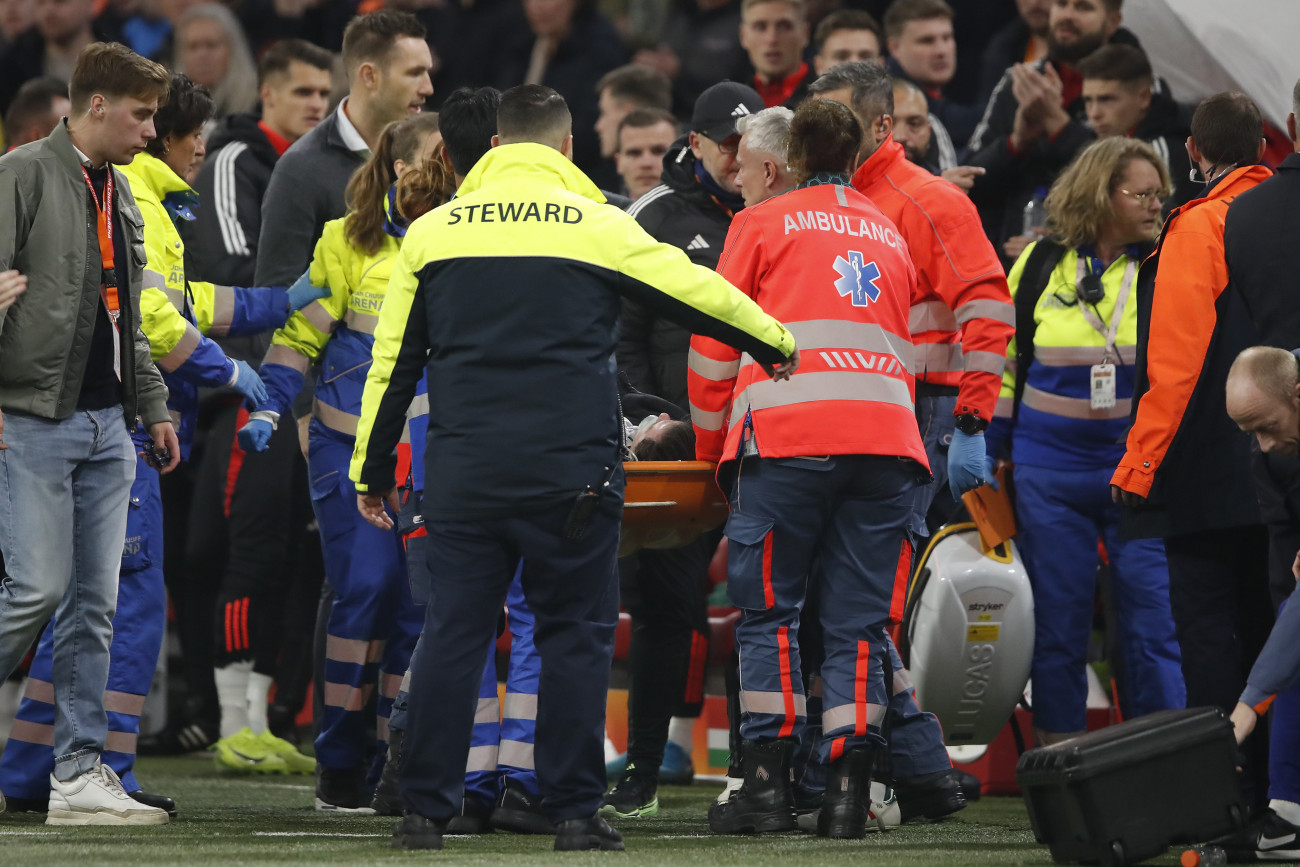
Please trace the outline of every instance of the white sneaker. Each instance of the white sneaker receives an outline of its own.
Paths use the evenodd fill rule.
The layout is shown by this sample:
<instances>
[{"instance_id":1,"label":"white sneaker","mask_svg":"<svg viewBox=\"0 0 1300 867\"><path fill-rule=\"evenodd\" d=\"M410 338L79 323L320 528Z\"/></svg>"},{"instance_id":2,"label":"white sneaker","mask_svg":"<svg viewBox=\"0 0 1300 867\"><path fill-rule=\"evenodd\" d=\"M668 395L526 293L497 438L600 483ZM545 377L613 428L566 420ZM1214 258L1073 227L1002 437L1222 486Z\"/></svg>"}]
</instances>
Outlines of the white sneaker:
<instances>
[{"instance_id":1,"label":"white sneaker","mask_svg":"<svg viewBox=\"0 0 1300 867\"><path fill-rule=\"evenodd\" d=\"M52 774L46 825L156 825L169 823L169 816L164 810L137 802L125 792L117 775L110 767L97 762L92 769L67 782L60 782Z\"/></svg>"}]
</instances>

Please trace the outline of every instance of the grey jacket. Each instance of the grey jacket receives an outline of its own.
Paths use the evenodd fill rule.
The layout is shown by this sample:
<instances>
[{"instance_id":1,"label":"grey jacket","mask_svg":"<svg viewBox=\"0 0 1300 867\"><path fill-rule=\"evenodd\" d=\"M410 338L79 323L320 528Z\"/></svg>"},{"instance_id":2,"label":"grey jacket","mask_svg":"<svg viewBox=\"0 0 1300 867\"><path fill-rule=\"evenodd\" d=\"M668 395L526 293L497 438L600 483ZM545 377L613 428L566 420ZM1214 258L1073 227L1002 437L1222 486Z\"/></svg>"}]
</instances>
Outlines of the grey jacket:
<instances>
[{"instance_id":1,"label":"grey jacket","mask_svg":"<svg viewBox=\"0 0 1300 867\"><path fill-rule=\"evenodd\" d=\"M346 214L345 189L352 175L364 162L364 158L348 149L338 128L340 105L325 120L291 146L275 165L263 201L255 286L290 286L310 264L315 245L326 223Z\"/></svg>"},{"instance_id":2,"label":"grey jacket","mask_svg":"<svg viewBox=\"0 0 1300 867\"><path fill-rule=\"evenodd\" d=\"M90 198L64 121L45 139L0 156L0 270L14 269L28 277L27 289L8 310L0 311L0 409L20 411L43 418L62 419L72 416L81 390L101 298L97 231L90 217ZM131 252L126 263L130 291L121 295L121 333L135 337L121 341L121 363L125 422L133 429L139 416L146 426L169 420L166 404L168 390L151 359L149 344L140 327L140 296L145 255L142 218L125 177L115 170L116 225Z\"/></svg>"}]
</instances>

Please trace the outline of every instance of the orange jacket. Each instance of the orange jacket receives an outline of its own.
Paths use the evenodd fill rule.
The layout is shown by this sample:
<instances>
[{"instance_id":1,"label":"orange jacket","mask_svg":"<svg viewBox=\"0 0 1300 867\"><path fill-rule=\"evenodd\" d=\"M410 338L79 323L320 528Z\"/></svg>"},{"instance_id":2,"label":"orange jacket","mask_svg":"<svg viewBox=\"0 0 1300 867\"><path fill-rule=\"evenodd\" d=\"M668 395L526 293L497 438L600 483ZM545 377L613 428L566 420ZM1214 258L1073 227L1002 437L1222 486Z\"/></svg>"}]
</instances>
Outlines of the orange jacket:
<instances>
[{"instance_id":1,"label":"orange jacket","mask_svg":"<svg viewBox=\"0 0 1300 867\"><path fill-rule=\"evenodd\" d=\"M1145 338L1145 376L1149 384L1145 393L1141 395L1127 439L1126 452L1111 480L1113 485L1146 498L1150 494L1155 475L1160 468L1181 425L1202 372L1218 323L1217 302L1230 281L1224 255L1224 223L1228 207L1235 197L1270 177L1272 172L1264 166L1249 166L1234 170L1216 184L1205 197L1192 200L1172 212L1155 251L1143 268L1156 267L1149 328Z\"/></svg>"},{"instance_id":2,"label":"orange jacket","mask_svg":"<svg viewBox=\"0 0 1300 867\"><path fill-rule=\"evenodd\" d=\"M914 412L911 344L907 332L908 312L916 278L907 248L890 221L867 199L848 186L830 183L800 188L744 210L732 222L717 271L784 323L795 337L802 361L790 381L772 382L752 358L708 337L693 336L688 361L688 386L699 459L722 462L738 457L747 420L761 457L867 454L906 456L928 467Z\"/></svg>"},{"instance_id":3,"label":"orange jacket","mask_svg":"<svg viewBox=\"0 0 1300 867\"><path fill-rule=\"evenodd\" d=\"M852 180L854 187L872 200L897 227L910 249L917 272L917 291L909 317L910 332L916 348L916 379L935 385L960 386L956 414L973 413L991 421L1001 383L1008 342L1014 333L1014 310L1002 264L983 230L976 207L958 187L907 160L903 148L890 137L859 167Z\"/></svg>"}]
</instances>

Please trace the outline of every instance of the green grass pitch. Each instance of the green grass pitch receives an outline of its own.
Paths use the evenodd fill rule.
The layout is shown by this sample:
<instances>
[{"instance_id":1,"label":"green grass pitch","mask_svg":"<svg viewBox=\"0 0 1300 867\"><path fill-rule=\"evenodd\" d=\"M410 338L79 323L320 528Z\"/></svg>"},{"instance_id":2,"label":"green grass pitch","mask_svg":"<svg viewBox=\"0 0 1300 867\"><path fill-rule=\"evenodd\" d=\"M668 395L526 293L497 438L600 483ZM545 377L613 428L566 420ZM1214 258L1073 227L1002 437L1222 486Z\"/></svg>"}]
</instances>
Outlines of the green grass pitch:
<instances>
[{"instance_id":1,"label":"green grass pitch","mask_svg":"<svg viewBox=\"0 0 1300 867\"><path fill-rule=\"evenodd\" d=\"M1048 850L1035 844L1021 800L987 797L946 822L905 827L861 841L829 841L799 834L745 838L717 837L707 833L706 808L721 786L705 781L690 787L666 787L660 791L661 813L651 818L617 823L627 842L627 853L553 853L550 838L494 834L477 837L448 837L443 852L400 852L388 848L393 819L316 813L309 777L234 777L217 774L208 758L141 759L137 772L148 789L175 797L181 816L165 827L133 829L105 828L47 828L36 814L0 814L0 866L85 867L92 865L146 865L421 864L433 862L476 865L570 864L707 865L822 865L838 863L875 867L902 865L1051 865ZM1175 850L1151 864L1175 864L1180 850Z\"/></svg>"}]
</instances>

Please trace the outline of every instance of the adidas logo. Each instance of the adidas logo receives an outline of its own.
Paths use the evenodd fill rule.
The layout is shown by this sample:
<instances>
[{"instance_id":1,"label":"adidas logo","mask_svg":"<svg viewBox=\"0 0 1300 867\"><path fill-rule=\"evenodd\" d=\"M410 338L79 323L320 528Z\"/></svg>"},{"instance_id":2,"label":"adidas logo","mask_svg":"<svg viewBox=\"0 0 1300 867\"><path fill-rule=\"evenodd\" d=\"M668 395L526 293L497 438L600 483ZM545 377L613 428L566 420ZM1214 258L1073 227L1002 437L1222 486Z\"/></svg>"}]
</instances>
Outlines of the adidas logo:
<instances>
[{"instance_id":1,"label":"adidas logo","mask_svg":"<svg viewBox=\"0 0 1300 867\"><path fill-rule=\"evenodd\" d=\"M732 117L743 117L751 114L751 111L743 103L739 103L730 113Z\"/></svg>"},{"instance_id":2,"label":"adidas logo","mask_svg":"<svg viewBox=\"0 0 1300 867\"><path fill-rule=\"evenodd\" d=\"M706 249L710 247L706 240L698 233L687 246L686 249L689 250Z\"/></svg>"}]
</instances>

